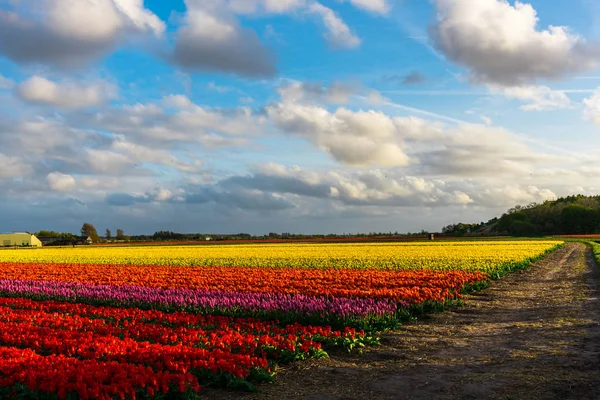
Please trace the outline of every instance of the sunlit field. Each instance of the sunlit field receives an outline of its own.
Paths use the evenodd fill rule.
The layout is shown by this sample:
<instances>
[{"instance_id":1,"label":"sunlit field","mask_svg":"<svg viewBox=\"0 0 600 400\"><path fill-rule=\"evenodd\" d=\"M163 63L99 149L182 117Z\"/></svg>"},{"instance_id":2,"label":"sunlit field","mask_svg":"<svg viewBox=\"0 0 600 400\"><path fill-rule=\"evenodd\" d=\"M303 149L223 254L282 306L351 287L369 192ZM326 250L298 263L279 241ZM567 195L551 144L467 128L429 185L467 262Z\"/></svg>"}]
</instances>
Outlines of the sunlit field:
<instances>
[{"instance_id":1,"label":"sunlit field","mask_svg":"<svg viewBox=\"0 0 600 400\"><path fill-rule=\"evenodd\" d=\"M352 349L378 344L378 334L422 313L459 304L463 293L487 286L487 282L513 270L520 269L561 245L561 241L463 241L456 242L228 245L7 249L0 252L0 398L18 395L65 399L74 398L112 399L117 393L125 393L127 398L161 398L166 395L192 399L206 386L253 389L256 383L272 380L280 364L327 355L326 350L337 347Z\"/></svg>"},{"instance_id":2,"label":"sunlit field","mask_svg":"<svg viewBox=\"0 0 600 400\"><path fill-rule=\"evenodd\" d=\"M492 272L505 269L507 263L519 263L523 260L536 255L563 241L457 241L451 242L375 243L311 244L272 244L177 246L110 247L43 248L24 251L20 249L0 251L0 262L52 263L75 264L117 264L183 266L242 266L300 268L387 268L405 270L415 269L444 270L458 269L462 270Z\"/></svg>"}]
</instances>

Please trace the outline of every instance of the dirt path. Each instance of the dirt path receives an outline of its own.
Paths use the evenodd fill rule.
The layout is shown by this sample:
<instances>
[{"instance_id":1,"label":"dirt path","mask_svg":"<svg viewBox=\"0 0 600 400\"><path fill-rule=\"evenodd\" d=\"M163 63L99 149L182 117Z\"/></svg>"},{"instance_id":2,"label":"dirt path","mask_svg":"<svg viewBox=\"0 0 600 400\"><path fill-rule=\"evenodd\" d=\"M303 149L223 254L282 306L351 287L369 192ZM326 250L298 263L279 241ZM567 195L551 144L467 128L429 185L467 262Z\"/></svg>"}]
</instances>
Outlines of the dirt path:
<instances>
[{"instance_id":1,"label":"dirt path","mask_svg":"<svg viewBox=\"0 0 600 400\"><path fill-rule=\"evenodd\" d=\"M362 355L341 353L332 354L330 359L312 360L291 365L280 370L275 384L260 386L260 393L251 394L216 391L207 392L206 397L232 399L297 399L318 400L387 399L600 399L600 293L597 267L588 248L581 243L571 243L524 271L517 272L493 283L489 289L466 297L467 305L405 326L383 337L381 346L367 350Z\"/></svg>"}]
</instances>

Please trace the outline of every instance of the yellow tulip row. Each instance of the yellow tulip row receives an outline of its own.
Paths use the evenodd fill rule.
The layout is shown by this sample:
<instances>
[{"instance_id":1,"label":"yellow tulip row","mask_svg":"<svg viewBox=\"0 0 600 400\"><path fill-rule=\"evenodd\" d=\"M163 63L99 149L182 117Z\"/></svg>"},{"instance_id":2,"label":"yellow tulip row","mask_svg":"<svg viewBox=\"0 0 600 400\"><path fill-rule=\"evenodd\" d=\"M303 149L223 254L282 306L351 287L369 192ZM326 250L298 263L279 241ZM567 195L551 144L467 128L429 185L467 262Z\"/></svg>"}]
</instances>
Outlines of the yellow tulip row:
<instances>
[{"instance_id":1,"label":"yellow tulip row","mask_svg":"<svg viewBox=\"0 0 600 400\"><path fill-rule=\"evenodd\" d=\"M458 241L452 242L371 243L283 244L210 245L192 246L91 247L62 248L18 249L0 251L0 262L37 263L114 264L193 266L211 265L313 268L335 267L340 268L385 268L409 270L414 269L457 270L493 272L505 269L508 264L522 263L539 256L561 244L561 241Z\"/></svg>"}]
</instances>

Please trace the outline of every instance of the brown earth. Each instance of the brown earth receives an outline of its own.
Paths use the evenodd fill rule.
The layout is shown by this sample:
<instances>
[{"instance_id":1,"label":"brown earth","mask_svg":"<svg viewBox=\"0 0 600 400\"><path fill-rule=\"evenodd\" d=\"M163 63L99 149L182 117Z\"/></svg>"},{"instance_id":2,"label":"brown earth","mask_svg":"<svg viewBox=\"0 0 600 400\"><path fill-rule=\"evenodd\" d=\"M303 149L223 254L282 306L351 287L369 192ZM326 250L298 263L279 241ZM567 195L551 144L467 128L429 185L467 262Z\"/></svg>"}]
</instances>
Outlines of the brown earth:
<instances>
[{"instance_id":1,"label":"brown earth","mask_svg":"<svg viewBox=\"0 0 600 400\"><path fill-rule=\"evenodd\" d=\"M206 391L204 397L243 400L299 399L316 400L390 399L600 399L600 289L597 268L589 248L580 243L570 243L526 270L513 273L491 284L490 288L466 297L466 305L405 325L396 331L382 335L382 345L365 350L362 354L332 353L330 358L296 363L279 369L275 383L260 385L258 393L244 393L215 390Z\"/></svg>"}]
</instances>

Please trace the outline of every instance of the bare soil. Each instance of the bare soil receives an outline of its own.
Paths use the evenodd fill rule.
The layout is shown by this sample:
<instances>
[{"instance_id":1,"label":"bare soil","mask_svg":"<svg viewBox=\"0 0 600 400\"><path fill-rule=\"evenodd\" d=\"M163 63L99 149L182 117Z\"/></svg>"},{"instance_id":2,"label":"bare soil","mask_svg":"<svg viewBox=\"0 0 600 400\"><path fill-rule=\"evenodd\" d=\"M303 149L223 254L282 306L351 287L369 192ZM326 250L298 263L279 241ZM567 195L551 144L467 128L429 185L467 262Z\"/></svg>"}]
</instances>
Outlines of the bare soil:
<instances>
[{"instance_id":1,"label":"bare soil","mask_svg":"<svg viewBox=\"0 0 600 400\"><path fill-rule=\"evenodd\" d=\"M211 390L205 392L205 398L250 400L293 399L320 400L378 399L600 399L600 291L598 271L590 250L583 243L568 243L565 247L549 255L526 270L513 273L491 284L490 288L466 297L466 305L402 326L399 330L382 335L382 345L365 350L362 354L332 353L330 358L296 363L279 369L275 383L260 385L258 394Z\"/></svg>"}]
</instances>

